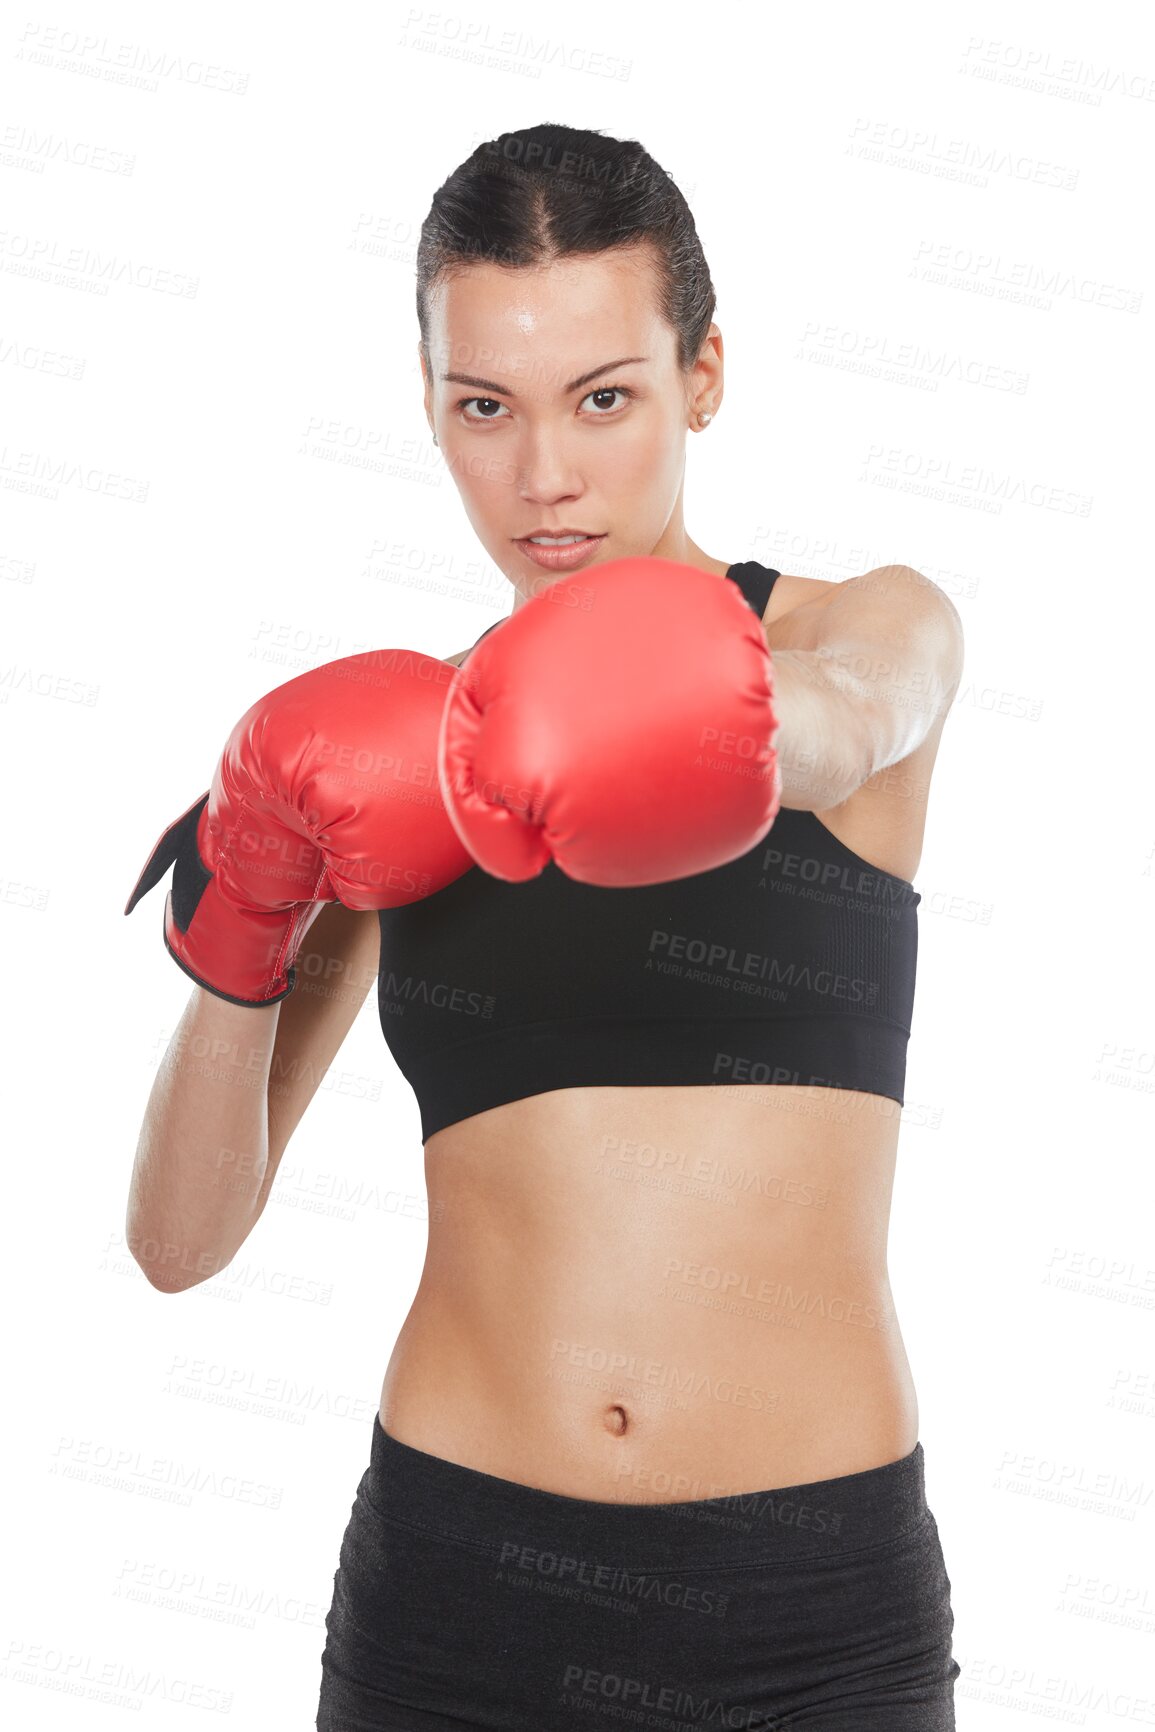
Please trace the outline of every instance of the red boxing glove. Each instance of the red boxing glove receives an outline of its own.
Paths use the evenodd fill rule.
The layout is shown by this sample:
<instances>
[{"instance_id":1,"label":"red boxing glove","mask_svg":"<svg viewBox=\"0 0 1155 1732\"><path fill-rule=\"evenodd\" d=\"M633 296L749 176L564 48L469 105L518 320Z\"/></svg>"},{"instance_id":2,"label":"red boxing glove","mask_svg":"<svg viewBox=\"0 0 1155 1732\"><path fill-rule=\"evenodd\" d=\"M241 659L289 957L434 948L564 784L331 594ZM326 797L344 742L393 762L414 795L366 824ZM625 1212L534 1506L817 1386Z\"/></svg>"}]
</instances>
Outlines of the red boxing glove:
<instances>
[{"instance_id":1,"label":"red boxing glove","mask_svg":"<svg viewBox=\"0 0 1155 1732\"><path fill-rule=\"evenodd\" d=\"M166 947L185 973L216 996L241 1004L266 1005L286 996L295 987L294 961L307 930L327 901L363 912L405 905L446 886L473 865L446 815L437 783L437 744L441 713L455 667L419 653L386 649L343 658L293 678L252 704L230 735L209 790L161 835L124 909L126 915L176 862L163 920Z\"/></svg>"},{"instance_id":2,"label":"red boxing glove","mask_svg":"<svg viewBox=\"0 0 1155 1732\"><path fill-rule=\"evenodd\" d=\"M483 638L458 670L445 707L439 742L440 785L453 826L475 861L494 876L515 882L535 877L551 859L572 879L596 885L622 888L669 881L715 868L746 853L768 832L778 811L781 784L776 752L772 665L762 626L736 586L717 574L655 558L631 558L588 568L550 586Z\"/></svg>"}]
</instances>

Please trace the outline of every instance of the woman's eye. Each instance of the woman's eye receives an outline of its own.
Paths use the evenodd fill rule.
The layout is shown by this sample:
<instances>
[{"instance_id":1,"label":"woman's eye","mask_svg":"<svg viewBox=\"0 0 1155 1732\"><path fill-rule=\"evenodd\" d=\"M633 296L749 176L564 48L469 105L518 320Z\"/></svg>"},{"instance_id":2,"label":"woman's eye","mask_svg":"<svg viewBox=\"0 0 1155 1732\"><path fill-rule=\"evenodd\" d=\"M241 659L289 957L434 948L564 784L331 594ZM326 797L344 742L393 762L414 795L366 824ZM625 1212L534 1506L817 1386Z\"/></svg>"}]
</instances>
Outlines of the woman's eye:
<instances>
[{"instance_id":1,"label":"woman's eye","mask_svg":"<svg viewBox=\"0 0 1155 1732\"><path fill-rule=\"evenodd\" d=\"M595 398L608 398L616 395L627 398L632 394L626 388L618 387L600 387L589 393L585 401ZM595 413L600 413L607 406L602 402ZM617 405L610 405L611 408Z\"/></svg>"},{"instance_id":2,"label":"woman's eye","mask_svg":"<svg viewBox=\"0 0 1155 1732\"><path fill-rule=\"evenodd\" d=\"M463 412L468 405L473 403L485 405L492 409L500 409L505 407L493 399L482 397L476 397L462 400L458 406ZM496 419L500 417L490 414L472 416L466 414L465 419Z\"/></svg>"}]
</instances>

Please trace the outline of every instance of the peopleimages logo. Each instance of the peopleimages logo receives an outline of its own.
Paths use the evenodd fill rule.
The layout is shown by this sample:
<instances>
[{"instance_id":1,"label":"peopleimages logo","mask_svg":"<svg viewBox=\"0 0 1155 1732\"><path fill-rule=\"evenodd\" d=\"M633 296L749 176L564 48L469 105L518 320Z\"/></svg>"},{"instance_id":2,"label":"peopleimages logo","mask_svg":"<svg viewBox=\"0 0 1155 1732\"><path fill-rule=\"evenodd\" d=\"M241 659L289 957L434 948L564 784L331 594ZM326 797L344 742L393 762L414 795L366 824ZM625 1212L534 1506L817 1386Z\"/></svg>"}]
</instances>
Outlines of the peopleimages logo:
<instances>
[{"instance_id":1,"label":"peopleimages logo","mask_svg":"<svg viewBox=\"0 0 1155 1732\"><path fill-rule=\"evenodd\" d=\"M671 1724L675 1721L728 1728L728 1732L781 1732L782 1721L778 1711L742 1707L675 1685L653 1684L649 1680L600 1671L593 1667L571 1663L565 1665L561 1680L564 1690L573 1697L575 1704L592 1707L594 1698L603 1703L613 1703L623 1716L639 1723L639 1710L648 1709L647 1722L651 1725Z\"/></svg>"},{"instance_id":2,"label":"peopleimages logo","mask_svg":"<svg viewBox=\"0 0 1155 1732\"><path fill-rule=\"evenodd\" d=\"M657 952L667 959L684 961L748 979L756 979L814 994L862 1004L873 1003L878 997L879 983L844 975L827 968L812 969L810 965L784 962L777 957L750 952L740 955L733 946L655 929L652 933L649 948L652 957Z\"/></svg>"},{"instance_id":3,"label":"peopleimages logo","mask_svg":"<svg viewBox=\"0 0 1155 1732\"><path fill-rule=\"evenodd\" d=\"M668 1578L665 1574L648 1574L622 1566L606 1564L564 1553L545 1551L512 1540L501 1543L500 1566L517 1569L560 1585L622 1595L628 1600L656 1600L667 1607L717 1616L724 1616L730 1595Z\"/></svg>"}]
</instances>

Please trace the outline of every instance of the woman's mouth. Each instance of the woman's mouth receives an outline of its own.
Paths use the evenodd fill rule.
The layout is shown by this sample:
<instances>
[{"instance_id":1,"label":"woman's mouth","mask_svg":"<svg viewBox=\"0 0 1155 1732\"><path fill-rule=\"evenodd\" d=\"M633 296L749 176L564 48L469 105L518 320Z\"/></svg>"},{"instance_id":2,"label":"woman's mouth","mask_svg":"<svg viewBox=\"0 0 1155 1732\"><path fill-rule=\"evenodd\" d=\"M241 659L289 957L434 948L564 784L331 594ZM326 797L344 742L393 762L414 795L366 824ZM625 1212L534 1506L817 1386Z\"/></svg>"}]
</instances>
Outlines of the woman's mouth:
<instances>
[{"instance_id":1,"label":"woman's mouth","mask_svg":"<svg viewBox=\"0 0 1155 1732\"><path fill-rule=\"evenodd\" d=\"M517 539L515 544L531 562L543 569L554 571L577 569L594 554L605 539L605 535L588 535L575 532L554 537L538 536Z\"/></svg>"}]
</instances>

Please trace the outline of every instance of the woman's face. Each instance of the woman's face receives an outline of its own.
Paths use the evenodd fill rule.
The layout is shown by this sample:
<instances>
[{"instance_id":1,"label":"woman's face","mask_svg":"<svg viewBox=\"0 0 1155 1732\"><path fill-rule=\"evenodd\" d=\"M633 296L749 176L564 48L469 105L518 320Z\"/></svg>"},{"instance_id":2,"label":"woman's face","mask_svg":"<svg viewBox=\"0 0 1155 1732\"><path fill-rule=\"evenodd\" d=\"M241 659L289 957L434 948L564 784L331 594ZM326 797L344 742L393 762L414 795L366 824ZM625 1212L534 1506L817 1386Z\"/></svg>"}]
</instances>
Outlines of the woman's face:
<instances>
[{"instance_id":1,"label":"woman's face","mask_svg":"<svg viewBox=\"0 0 1155 1732\"><path fill-rule=\"evenodd\" d=\"M648 249L562 259L552 266L511 269L489 264L472 265L437 283L429 302L430 377L425 378L425 408L481 545L517 591L514 608L568 572L632 555L687 559L681 506L686 434L700 410L716 411L722 395L722 338L713 324L698 362L687 377L677 368L675 331L658 315ZM527 551L528 537L574 532L595 539L554 559Z\"/></svg>"}]
</instances>

